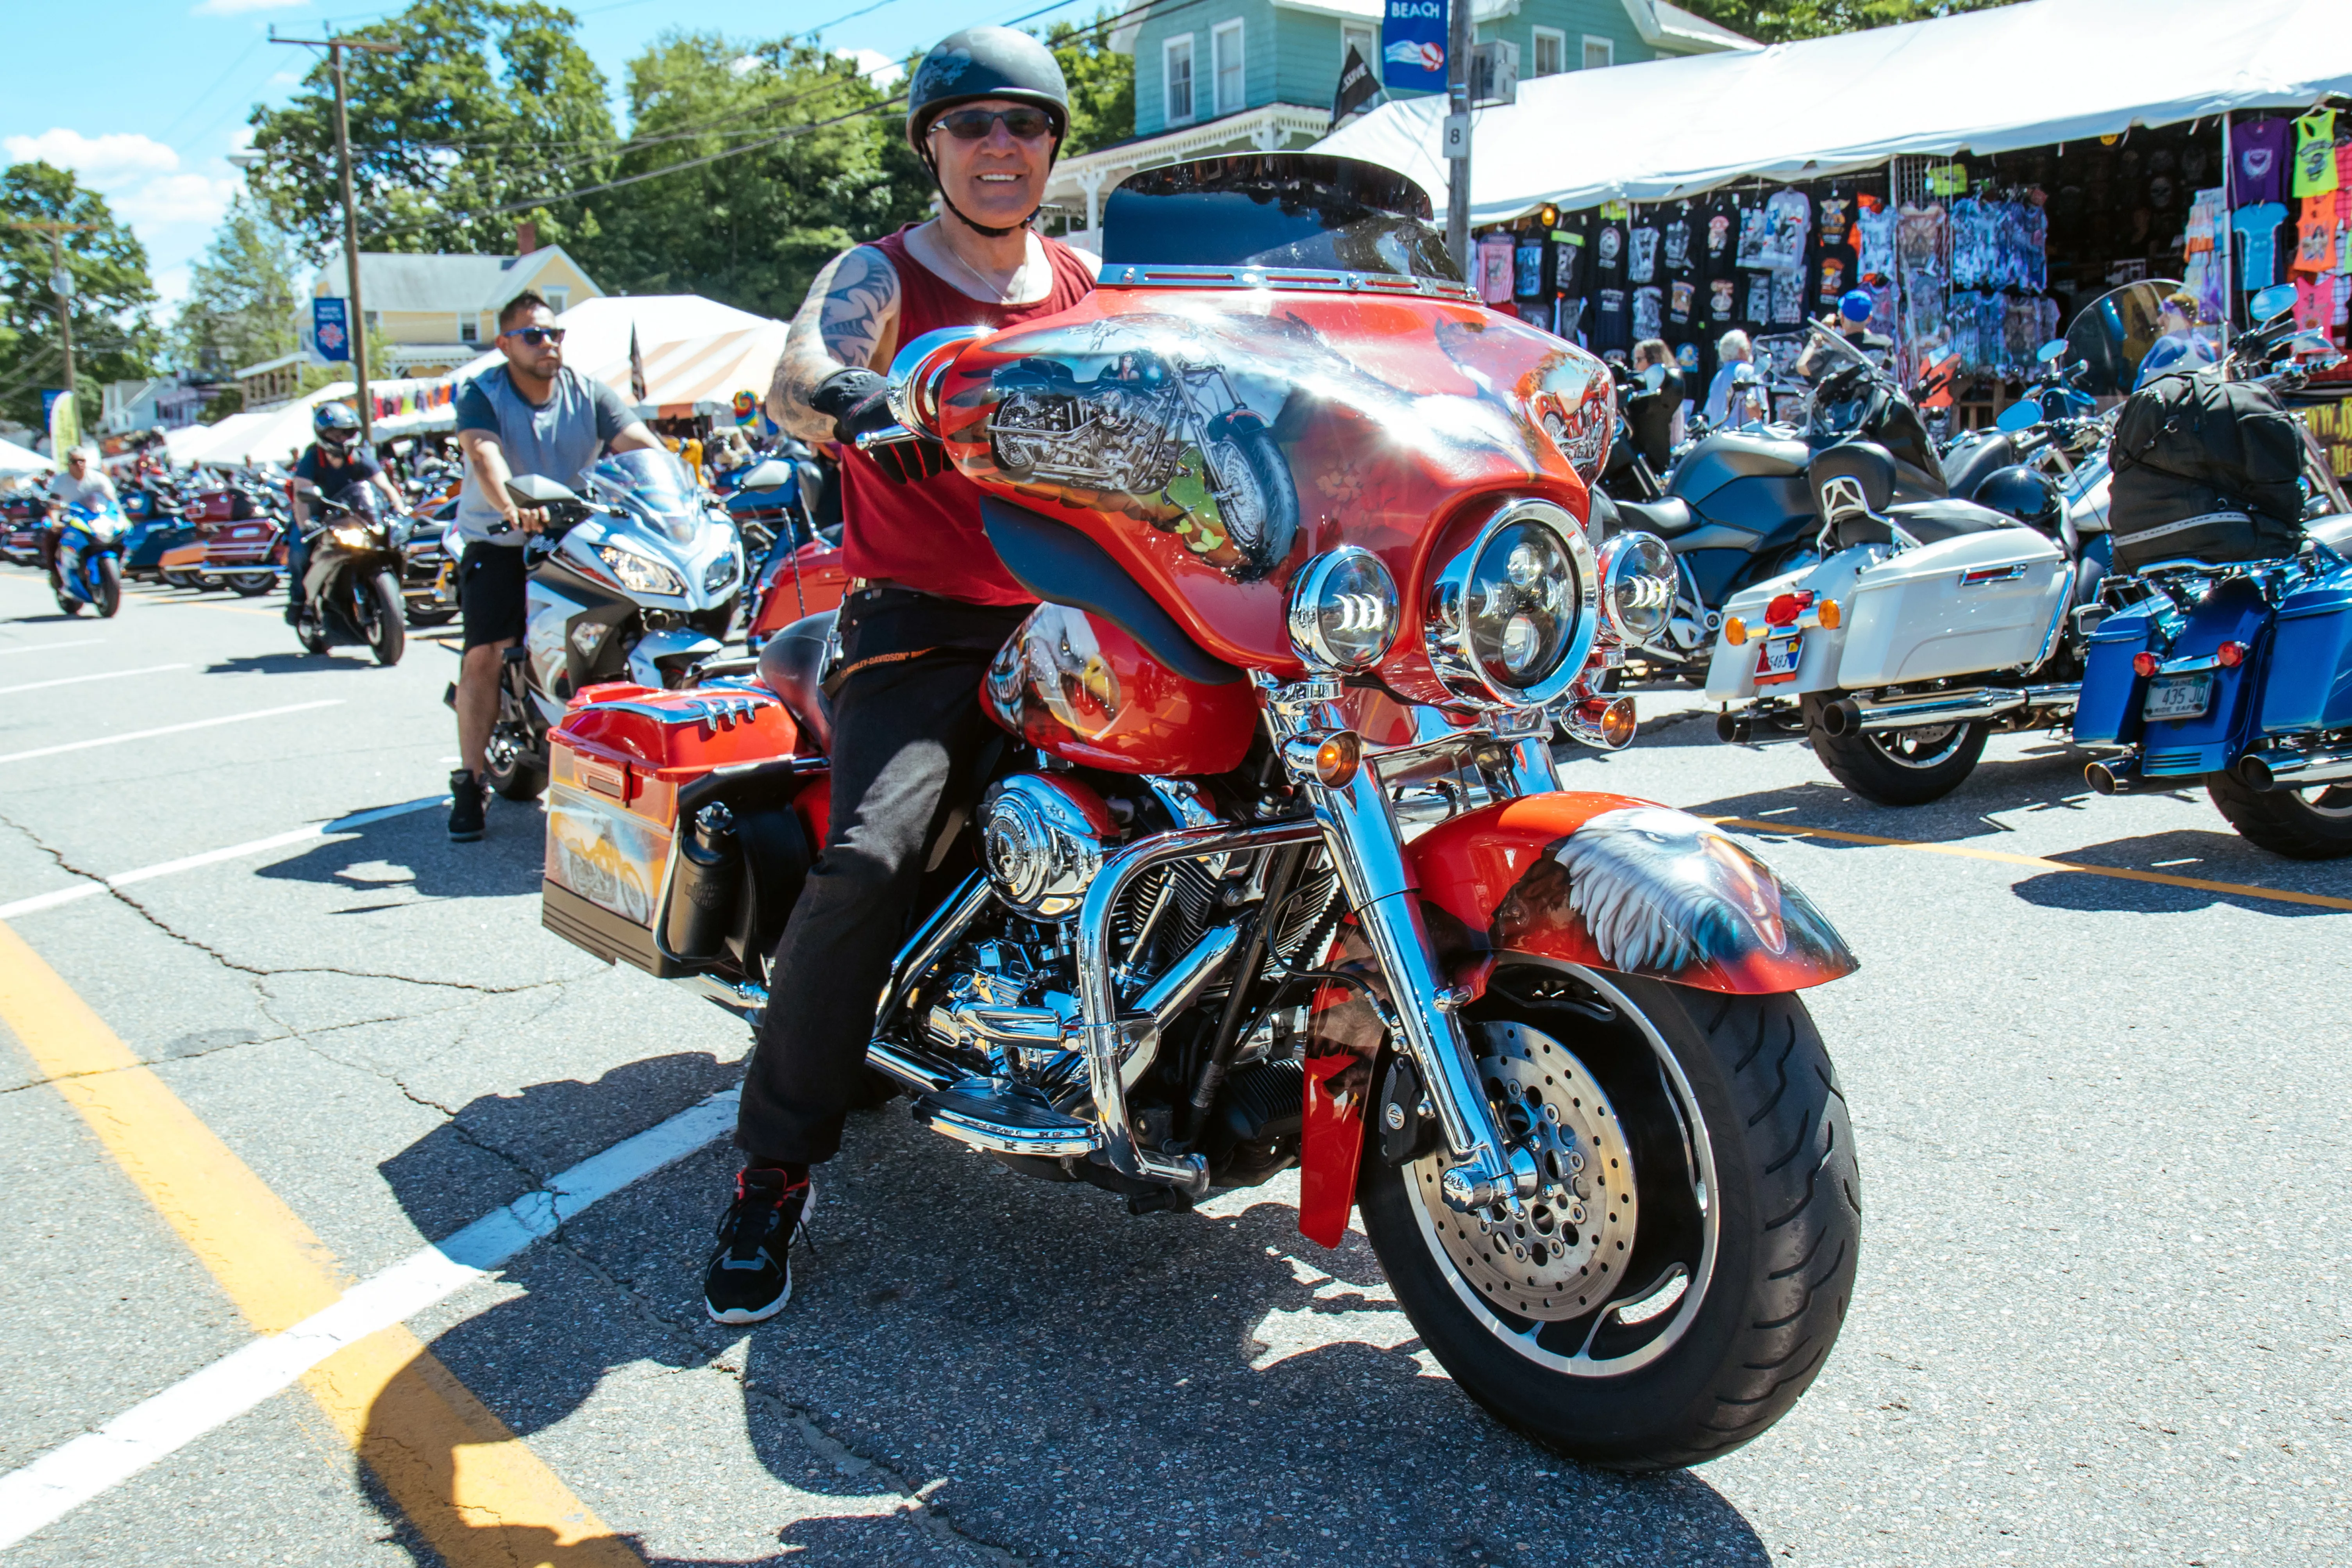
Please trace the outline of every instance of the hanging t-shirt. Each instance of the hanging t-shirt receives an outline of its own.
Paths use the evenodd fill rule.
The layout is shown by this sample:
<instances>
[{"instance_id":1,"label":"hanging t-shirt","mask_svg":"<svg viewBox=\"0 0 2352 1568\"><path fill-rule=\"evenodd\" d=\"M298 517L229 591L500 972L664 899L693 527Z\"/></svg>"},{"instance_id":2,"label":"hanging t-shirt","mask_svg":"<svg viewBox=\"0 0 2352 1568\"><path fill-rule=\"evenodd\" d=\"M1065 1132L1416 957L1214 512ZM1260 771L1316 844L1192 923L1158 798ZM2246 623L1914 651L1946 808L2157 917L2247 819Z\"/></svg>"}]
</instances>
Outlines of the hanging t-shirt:
<instances>
[{"instance_id":1,"label":"hanging t-shirt","mask_svg":"<svg viewBox=\"0 0 2352 1568\"><path fill-rule=\"evenodd\" d=\"M1650 284L1655 280L1660 244L1660 234L1655 226L1644 224L1632 229L1628 277L1631 282L1637 285Z\"/></svg>"},{"instance_id":2,"label":"hanging t-shirt","mask_svg":"<svg viewBox=\"0 0 2352 1568\"><path fill-rule=\"evenodd\" d=\"M1661 338L1663 329L1663 289L1657 286L1636 287L1633 292L1633 309L1632 330L1635 340Z\"/></svg>"},{"instance_id":3,"label":"hanging t-shirt","mask_svg":"<svg viewBox=\"0 0 2352 1568\"><path fill-rule=\"evenodd\" d=\"M2295 137L2291 195L2305 197L2334 193L2338 187L2335 137L2336 110L2317 110L2293 121Z\"/></svg>"},{"instance_id":4,"label":"hanging t-shirt","mask_svg":"<svg viewBox=\"0 0 2352 1568\"><path fill-rule=\"evenodd\" d=\"M1670 274L1687 273L1692 267L1692 221L1686 212L1677 212L1661 225L1662 264Z\"/></svg>"},{"instance_id":5,"label":"hanging t-shirt","mask_svg":"<svg viewBox=\"0 0 2352 1568\"><path fill-rule=\"evenodd\" d=\"M1772 321L1772 283L1777 274L1760 270L1745 271L1744 305L1741 319L1753 328L1764 328Z\"/></svg>"},{"instance_id":6,"label":"hanging t-shirt","mask_svg":"<svg viewBox=\"0 0 2352 1568\"><path fill-rule=\"evenodd\" d=\"M1824 310L1834 310L1853 283L1848 256L1843 247L1826 247L1813 265L1814 298L1819 308Z\"/></svg>"},{"instance_id":7,"label":"hanging t-shirt","mask_svg":"<svg viewBox=\"0 0 2352 1568\"><path fill-rule=\"evenodd\" d=\"M1895 267L1895 215L1892 211L1882 206L1864 209L1857 214L1856 226L1860 235L1858 267L1860 274L1893 279Z\"/></svg>"},{"instance_id":8,"label":"hanging t-shirt","mask_svg":"<svg viewBox=\"0 0 2352 1568\"><path fill-rule=\"evenodd\" d=\"M2289 123L2286 120L2269 118L2232 125L2229 128L2233 162L2231 183L2232 206L2242 209L2281 201L2286 193L2285 172Z\"/></svg>"},{"instance_id":9,"label":"hanging t-shirt","mask_svg":"<svg viewBox=\"0 0 2352 1568\"><path fill-rule=\"evenodd\" d=\"M2332 192L2304 197L2300 203L2301 212L2296 229L2296 243L2290 267L2292 272L2305 274L2329 273L2336 269L2337 193Z\"/></svg>"},{"instance_id":10,"label":"hanging t-shirt","mask_svg":"<svg viewBox=\"0 0 2352 1568\"><path fill-rule=\"evenodd\" d=\"M1493 234L1479 240L1476 249L1478 263L1478 287L1481 299L1490 304L1507 303L1512 297L1512 240L1508 235Z\"/></svg>"},{"instance_id":11,"label":"hanging t-shirt","mask_svg":"<svg viewBox=\"0 0 2352 1568\"><path fill-rule=\"evenodd\" d=\"M1698 215L1699 266L1703 276L1711 280L1733 276L1739 236L1740 207L1735 199L1722 198L1706 205Z\"/></svg>"},{"instance_id":12,"label":"hanging t-shirt","mask_svg":"<svg viewBox=\"0 0 2352 1568\"><path fill-rule=\"evenodd\" d=\"M1780 271L1802 268L1811 210L1811 199L1800 190L1779 190L1764 204L1767 217L1760 265Z\"/></svg>"},{"instance_id":13,"label":"hanging t-shirt","mask_svg":"<svg viewBox=\"0 0 2352 1568\"><path fill-rule=\"evenodd\" d=\"M1706 322L1711 332L1717 335L1729 329L1740 319L1738 313L1738 278L1736 274L1709 279L1706 284Z\"/></svg>"},{"instance_id":14,"label":"hanging t-shirt","mask_svg":"<svg viewBox=\"0 0 2352 1568\"><path fill-rule=\"evenodd\" d=\"M1589 285L1589 221L1580 215L1571 224L1564 221L1562 226L1553 232L1553 287L1562 295L1581 296Z\"/></svg>"},{"instance_id":15,"label":"hanging t-shirt","mask_svg":"<svg viewBox=\"0 0 2352 1568\"><path fill-rule=\"evenodd\" d=\"M1694 321L1696 287L1691 279L1678 278L1668 283L1665 313L1666 330L1659 335L1677 340L1686 340Z\"/></svg>"},{"instance_id":16,"label":"hanging t-shirt","mask_svg":"<svg viewBox=\"0 0 2352 1568\"><path fill-rule=\"evenodd\" d=\"M1580 344L1584 341L1583 322L1585 301L1580 298L1568 297L1556 300L1557 311L1553 330L1562 338Z\"/></svg>"},{"instance_id":17,"label":"hanging t-shirt","mask_svg":"<svg viewBox=\"0 0 2352 1568\"><path fill-rule=\"evenodd\" d=\"M2275 201L2238 208L2231 216L2231 226L2239 237L2239 264L2236 281L2241 291L2249 292L2272 286L2278 281L2274 242L2277 229L2288 214L2284 205Z\"/></svg>"},{"instance_id":18,"label":"hanging t-shirt","mask_svg":"<svg viewBox=\"0 0 2352 1568\"><path fill-rule=\"evenodd\" d=\"M1804 289L1806 276L1801 268L1777 270L1769 274L1771 308L1770 323L1775 326L1797 326L1804 320Z\"/></svg>"},{"instance_id":19,"label":"hanging t-shirt","mask_svg":"<svg viewBox=\"0 0 2352 1568\"><path fill-rule=\"evenodd\" d=\"M1590 328L1592 348L1597 351L1629 349L1632 344L1630 306L1626 289L1621 287L1603 287L1594 295L1594 309Z\"/></svg>"},{"instance_id":20,"label":"hanging t-shirt","mask_svg":"<svg viewBox=\"0 0 2352 1568\"><path fill-rule=\"evenodd\" d=\"M1593 285L1595 288L1622 287L1626 280L1626 225L1622 220L1604 219L1594 224L1592 255Z\"/></svg>"},{"instance_id":21,"label":"hanging t-shirt","mask_svg":"<svg viewBox=\"0 0 2352 1568\"><path fill-rule=\"evenodd\" d=\"M1854 207L1852 198L1833 193L1820 199L1815 207L1815 231L1818 243L1824 246L1846 245Z\"/></svg>"},{"instance_id":22,"label":"hanging t-shirt","mask_svg":"<svg viewBox=\"0 0 2352 1568\"><path fill-rule=\"evenodd\" d=\"M1543 243L1539 237L1521 236L1514 249L1514 294L1524 300L1538 298L1546 291L1543 261Z\"/></svg>"},{"instance_id":23,"label":"hanging t-shirt","mask_svg":"<svg viewBox=\"0 0 2352 1568\"><path fill-rule=\"evenodd\" d=\"M1744 208L1738 214L1737 245L1735 257L1737 266L1742 268L1759 268L1766 266L1766 247L1768 239L1769 215L1763 205Z\"/></svg>"}]
</instances>

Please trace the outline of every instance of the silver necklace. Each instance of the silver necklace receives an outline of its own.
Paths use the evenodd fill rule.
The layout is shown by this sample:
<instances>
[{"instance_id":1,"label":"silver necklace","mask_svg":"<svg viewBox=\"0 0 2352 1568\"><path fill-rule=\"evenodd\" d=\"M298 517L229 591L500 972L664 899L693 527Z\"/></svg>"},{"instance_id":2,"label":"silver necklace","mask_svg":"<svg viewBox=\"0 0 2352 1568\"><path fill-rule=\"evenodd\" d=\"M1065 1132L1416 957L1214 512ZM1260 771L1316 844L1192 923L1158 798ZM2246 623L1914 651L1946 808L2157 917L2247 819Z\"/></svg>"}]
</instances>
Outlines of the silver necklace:
<instances>
[{"instance_id":1,"label":"silver necklace","mask_svg":"<svg viewBox=\"0 0 2352 1568\"><path fill-rule=\"evenodd\" d=\"M1024 255L1022 263L1014 271L1010 287L993 284L961 257L943 237L939 244L964 272L992 296L995 303L1005 306L1022 303L1016 297L1022 291L1019 286L1025 280L1029 261L1024 235Z\"/></svg>"}]
</instances>

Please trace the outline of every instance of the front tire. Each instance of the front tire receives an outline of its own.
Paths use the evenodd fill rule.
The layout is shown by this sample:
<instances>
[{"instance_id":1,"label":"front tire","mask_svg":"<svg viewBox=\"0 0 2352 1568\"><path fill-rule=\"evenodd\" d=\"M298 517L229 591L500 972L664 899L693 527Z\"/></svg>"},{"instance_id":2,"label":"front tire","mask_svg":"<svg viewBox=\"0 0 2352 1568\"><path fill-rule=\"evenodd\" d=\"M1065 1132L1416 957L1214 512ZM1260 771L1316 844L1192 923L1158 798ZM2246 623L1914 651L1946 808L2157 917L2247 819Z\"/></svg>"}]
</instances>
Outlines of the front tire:
<instances>
[{"instance_id":1,"label":"front tire","mask_svg":"<svg viewBox=\"0 0 2352 1568\"><path fill-rule=\"evenodd\" d=\"M537 799L546 789L550 778L545 763L532 748L529 734L515 734L516 727L503 723L494 729L486 755L487 778L492 789L503 798L522 803Z\"/></svg>"},{"instance_id":2,"label":"front tire","mask_svg":"<svg viewBox=\"0 0 2352 1568\"><path fill-rule=\"evenodd\" d=\"M1862 731L1832 737L1822 727L1813 698L1806 699L1807 734L1817 757L1838 781L1870 800L1891 806L1922 805L1944 797L1963 783L1979 762L1990 734L1990 723L1979 720L1895 730Z\"/></svg>"},{"instance_id":3,"label":"front tire","mask_svg":"<svg viewBox=\"0 0 2352 1568\"><path fill-rule=\"evenodd\" d=\"M103 557L97 562L99 578L95 605L102 618L111 619L121 609L122 587L118 563L110 557Z\"/></svg>"},{"instance_id":4,"label":"front tire","mask_svg":"<svg viewBox=\"0 0 2352 1568\"><path fill-rule=\"evenodd\" d=\"M1391 1168L1369 1143L1359 1193L1365 1229L1402 1307L1427 1346L1467 1393L1504 1421L1579 1460L1628 1471L1675 1468L1717 1457L1759 1435L1790 1409L1827 1360L1853 1289L1860 1229L1858 1180L1846 1108L1816 1030L1795 996L1727 996L1570 967L1521 962L1498 972L1481 1002L1464 1015L1507 1130L1538 1147L1546 1186L1516 1216L1498 1207L1481 1217L1454 1214L1437 1193L1444 1155ZM1563 1178L1578 1148L1588 1163Z\"/></svg>"},{"instance_id":5,"label":"front tire","mask_svg":"<svg viewBox=\"0 0 2352 1568\"><path fill-rule=\"evenodd\" d=\"M366 633L372 652L380 666L396 665L404 652L405 631L404 601L396 580L389 571L380 571L360 587L359 594L362 632Z\"/></svg>"},{"instance_id":6,"label":"front tire","mask_svg":"<svg viewBox=\"0 0 2352 1568\"><path fill-rule=\"evenodd\" d=\"M2352 786L2337 785L2308 789L2254 790L2226 772L2215 772L2205 776L2209 799L2241 835L2260 848L2290 858L2305 860L2334 859L2352 855Z\"/></svg>"}]
</instances>

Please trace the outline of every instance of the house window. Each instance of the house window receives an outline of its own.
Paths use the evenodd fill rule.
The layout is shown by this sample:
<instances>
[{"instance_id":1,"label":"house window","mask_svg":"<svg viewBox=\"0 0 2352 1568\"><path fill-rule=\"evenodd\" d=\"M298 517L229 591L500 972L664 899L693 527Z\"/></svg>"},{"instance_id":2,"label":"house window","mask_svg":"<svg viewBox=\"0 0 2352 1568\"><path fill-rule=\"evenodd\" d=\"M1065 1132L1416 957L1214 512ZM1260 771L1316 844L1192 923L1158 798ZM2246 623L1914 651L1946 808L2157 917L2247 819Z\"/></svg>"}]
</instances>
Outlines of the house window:
<instances>
[{"instance_id":1,"label":"house window","mask_svg":"<svg viewBox=\"0 0 2352 1568\"><path fill-rule=\"evenodd\" d=\"M1213 30L1215 112L1223 116L1244 109L1246 93L1244 65L1244 25L1237 20L1220 25Z\"/></svg>"},{"instance_id":2,"label":"house window","mask_svg":"<svg viewBox=\"0 0 2352 1568\"><path fill-rule=\"evenodd\" d=\"M1613 40L1587 35L1582 37L1582 52L1583 68L1589 69L1613 67Z\"/></svg>"},{"instance_id":3,"label":"house window","mask_svg":"<svg viewBox=\"0 0 2352 1568\"><path fill-rule=\"evenodd\" d=\"M560 315L567 308L569 289L563 287L549 287L540 290L553 313Z\"/></svg>"},{"instance_id":4,"label":"house window","mask_svg":"<svg viewBox=\"0 0 2352 1568\"><path fill-rule=\"evenodd\" d=\"M1566 34L1560 30L1538 26L1533 29L1532 75L1538 77L1559 73L1565 69L1565 52Z\"/></svg>"},{"instance_id":5,"label":"house window","mask_svg":"<svg viewBox=\"0 0 2352 1568\"><path fill-rule=\"evenodd\" d=\"M1188 124L1194 117L1193 83L1193 36L1189 34L1166 40L1163 46L1163 57L1166 121L1171 125Z\"/></svg>"},{"instance_id":6,"label":"house window","mask_svg":"<svg viewBox=\"0 0 2352 1568\"><path fill-rule=\"evenodd\" d=\"M1342 70L1351 49L1377 76L1381 68L1381 57L1378 52L1375 34L1372 28L1343 25L1340 57Z\"/></svg>"},{"instance_id":7,"label":"house window","mask_svg":"<svg viewBox=\"0 0 2352 1568\"><path fill-rule=\"evenodd\" d=\"M458 340L463 343L472 344L478 341L479 329L479 319L478 315L460 316L458 326Z\"/></svg>"}]
</instances>

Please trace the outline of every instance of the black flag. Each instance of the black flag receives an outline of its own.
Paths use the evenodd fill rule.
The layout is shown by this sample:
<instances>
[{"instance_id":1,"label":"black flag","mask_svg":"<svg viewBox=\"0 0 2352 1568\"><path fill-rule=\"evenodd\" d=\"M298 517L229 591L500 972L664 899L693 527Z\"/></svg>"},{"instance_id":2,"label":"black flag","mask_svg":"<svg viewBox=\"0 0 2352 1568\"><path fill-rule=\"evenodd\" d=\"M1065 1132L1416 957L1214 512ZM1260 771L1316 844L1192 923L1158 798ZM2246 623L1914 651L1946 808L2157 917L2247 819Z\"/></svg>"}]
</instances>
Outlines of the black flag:
<instances>
[{"instance_id":1,"label":"black flag","mask_svg":"<svg viewBox=\"0 0 2352 1568\"><path fill-rule=\"evenodd\" d=\"M1332 125L1336 125L1370 102L1381 91L1381 83L1354 46L1350 44L1335 95L1332 112Z\"/></svg>"}]
</instances>

